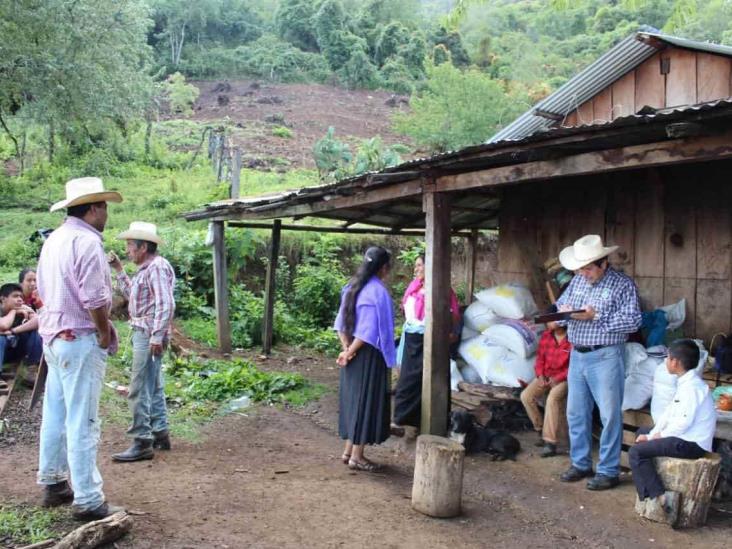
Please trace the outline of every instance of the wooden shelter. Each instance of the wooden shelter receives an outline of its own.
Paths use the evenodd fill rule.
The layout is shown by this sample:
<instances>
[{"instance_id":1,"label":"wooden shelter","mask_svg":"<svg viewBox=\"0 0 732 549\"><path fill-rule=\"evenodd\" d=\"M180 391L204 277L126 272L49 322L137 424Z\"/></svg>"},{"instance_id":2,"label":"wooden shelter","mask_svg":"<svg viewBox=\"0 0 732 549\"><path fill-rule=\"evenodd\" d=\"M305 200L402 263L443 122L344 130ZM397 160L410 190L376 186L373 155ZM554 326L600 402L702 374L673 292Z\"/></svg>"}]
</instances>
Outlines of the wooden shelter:
<instances>
[{"instance_id":1,"label":"wooden shelter","mask_svg":"<svg viewBox=\"0 0 732 549\"><path fill-rule=\"evenodd\" d=\"M688 299L685 332L707 340L715 333L732 330L732 192L728 174L732 168L732 102L729 98L732 49L655 34L636 33L624 41L485 144L406 163L377 173L366 174L333 184L255 199L221 201L185 215L188 220L210 220L214 225L216 288L220 343L228 345L224 241L224 226L262 226L264 220L272 220L273 258L284 218L318 217L343 221L338 230L353 231L356 224L380 227L382 232L423 231L426 241L426 303L428 319L424 353L423 432L445 435L449 409L449 364L447 343L441 336L449 329L450 237L456 231L499 230L497 280L526 282L538 298L544 295L541 265L583 234L594 233L621 247L612 262L636 280L646 309L684 298ZM267 322L271 325L272 283L276 261L269 261ZM588 121L590 106L592 124L577 125Z\"/></svg>"}]
</instances>

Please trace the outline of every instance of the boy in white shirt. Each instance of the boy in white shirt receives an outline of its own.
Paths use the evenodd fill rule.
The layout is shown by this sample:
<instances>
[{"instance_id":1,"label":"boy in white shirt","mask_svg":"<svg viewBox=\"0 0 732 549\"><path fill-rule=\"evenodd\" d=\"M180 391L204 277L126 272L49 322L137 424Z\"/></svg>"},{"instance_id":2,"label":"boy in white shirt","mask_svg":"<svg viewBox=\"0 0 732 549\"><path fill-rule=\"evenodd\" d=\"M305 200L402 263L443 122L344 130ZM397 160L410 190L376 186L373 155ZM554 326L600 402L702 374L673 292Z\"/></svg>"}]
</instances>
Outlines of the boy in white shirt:
<instances>
[{"instance_id":1,"label":"boy in white shirt","mask_svg":"<svg viewBox=\"0 0 732 549\"><path fill-rule=\"evenodd\" d=\"M679 493L665 490L654 465L653 457L669 457L696 460L712 450L712 442L716 427L716 414L709 388L694 370L698 364L700 354L697 344L691 339L680 339L671 344L666 362L668 373L678 376L677 389L673 399L650 432L638 436L635 445L629 450L629 460L639 499L646 505L646 516L674 525L678 517Z\"/></svg>"}]
</instances>

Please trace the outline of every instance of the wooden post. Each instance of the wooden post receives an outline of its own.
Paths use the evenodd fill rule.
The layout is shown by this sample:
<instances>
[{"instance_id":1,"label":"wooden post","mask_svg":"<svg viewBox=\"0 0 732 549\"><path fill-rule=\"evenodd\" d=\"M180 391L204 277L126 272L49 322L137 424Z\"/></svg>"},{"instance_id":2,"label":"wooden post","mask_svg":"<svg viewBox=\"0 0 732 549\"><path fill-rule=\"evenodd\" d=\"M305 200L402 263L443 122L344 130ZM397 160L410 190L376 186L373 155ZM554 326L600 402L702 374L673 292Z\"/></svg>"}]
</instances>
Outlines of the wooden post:
<instances>
[{"instance_id":1,"label":"wooden post","mask_svg":"<svg viewBox=\"0 0 732 549\"><path fill-rule=\"evenodd\" d=\"M218 345L221 351L226 353L231 352L232 347L230 321L229 316L229 306L227 272L227 263L225 243L225 229L224 222L216 220L213 224L214 247L213 248L213 259L215 302Z\"/></svg>"},{"instance_id":2,"label":"wooden post","mask_svg":"<svg viewBox=\"0 0 732 549\"><path fill-rule=\"evenodd\" d=\"M465 449L462 444L446 438L430 435L420 435L417 440L417 444L412 495L412 507L416 510L431 517L448 518L459 515L461 511L462 486Z\"/></svg>"},{"instance_id":3,"label":"wooden post","mask_svg":"<svg viewBox=\"0 0 732 549\"><path fill-rule=\"evenodd\" d=\"M426 329L424 339L423 383L421 421L421 433L444 436L447 432L450 403L450 388L449 335L451 328L451 316L449 310L450 272L451 268L450 245L450 197L445 193L426 192L423 196L423 204L426 217L425 239L426 243L426 272L425 309Z\"/></svg>"},{"instance_id":4,"label":"wooden post","mask_svg":"<svg viewBox=\"0 0 732 549\"><path fill-rule=\"evenodd\" d=\"M241 151L237 146L234 150L231 171L231 178L230 197L235 199L240 197L240 181L241 159Z\"/></svg>"},{"instance_id":5,"label":"wooden post","mask_svg":"<svg viewBox=\"0 0 732 549\"><path fill-rule=\"evenodd\" d=\"M466 306L471 304L474 298L475 284L475 276L477 256L478 229L472 229L470 235L467 239L466 268Z\"/></svg>"},{"instance_id":6,"label":"wooden post","mask_svg":"<svg viewBox=\"0 0 732 549\"><path fill-rule=\"evenodd\" d=\"M274 306L276 289L275 278L279 255L281 228L281 220L277 219L273 222L269 261L266 278L265 293L265 305L262 337L263 351L264 355L269 355L271 351L273 338L273 322Z\"/></svg>"}]
</instances>

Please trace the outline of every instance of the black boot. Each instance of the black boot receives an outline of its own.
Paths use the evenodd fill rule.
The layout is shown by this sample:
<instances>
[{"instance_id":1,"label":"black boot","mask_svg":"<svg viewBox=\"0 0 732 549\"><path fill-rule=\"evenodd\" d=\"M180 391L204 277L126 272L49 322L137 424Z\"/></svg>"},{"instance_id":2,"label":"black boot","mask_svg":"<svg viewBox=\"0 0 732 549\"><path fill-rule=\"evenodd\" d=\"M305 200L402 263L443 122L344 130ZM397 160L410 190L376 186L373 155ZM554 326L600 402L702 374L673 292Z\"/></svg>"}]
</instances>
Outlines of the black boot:
<instances>
[{"instance_id":1,"label":"black boot","mask_svg":"<svg viewBox=\"0 0 732 549\"><path fill-rule=\"evenodd\" d=\"M94 509L88 510L82 510L75 508L72 513L72 517L76 520L83 521L94 521L103 519L116 513L125 511L125 508L119 506L111 505L105 502Z\"/></svg>"},{"instance_id":2,"label":"black boot","mask_svg":"<svg viewBox=\"0 0 732 549\"><path fill-rule=\"evenodd\" d=\"M540 453L540 457L544 458L556 456L557 454L557 448L555 444L549 443L547 442L544 446L544 450Z\"/></svg>"},{"instance_id":3,"label":"black boot","mask_svg":"<svg viewBox=\"0 0 732 549\"><path fill-rule=\"evenodd\" d=\"M153 433L154 438L153 445L153 449L164 450L171 450L171 444L168 430Z\"/></svg>"},{"instance_id":4,"label":"black boot","mask_svg":"<svg viewBox=\"0 0 732 549\"><path fill-rule=\"evenodd\" d=\"M154 454L152 444L153 446L153 441L144 439L134 439L133 444L126 450L124 452L112 455L112 460L120 462L132 462L142 460L152 459Z\"/></svg>"},{"instance_id":5,"label":"black boot","mask_svg":"<svg viewBox=\"0 0 732 549\"><path fill-rule=\"evenodd\" d=\"M74 498L74 493L66 480L62 482L45 486L43 495L42 506L47 508L59 506L67 503L71 503Z\"/></svg>"}]
</instances>

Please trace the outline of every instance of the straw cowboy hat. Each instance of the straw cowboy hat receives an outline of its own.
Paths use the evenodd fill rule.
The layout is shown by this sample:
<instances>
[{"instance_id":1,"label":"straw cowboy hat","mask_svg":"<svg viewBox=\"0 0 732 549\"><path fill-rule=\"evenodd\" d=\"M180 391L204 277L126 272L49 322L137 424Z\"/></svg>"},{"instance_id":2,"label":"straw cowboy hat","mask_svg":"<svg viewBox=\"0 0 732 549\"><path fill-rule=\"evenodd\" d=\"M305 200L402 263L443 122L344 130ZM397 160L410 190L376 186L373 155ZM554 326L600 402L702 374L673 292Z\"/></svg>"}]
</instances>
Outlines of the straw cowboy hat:
<instances>
[{"instance_id":1,"label":"straw cowboy hat","mask_svg":"<svg viewBox=\"0 0 732 549\"><path fill-rule=\"evenodd\" d=\"M573 245L563 249L559 255L559 260L563 267L573 271L581 268L599 259L606 257L618 249L618 246L604 247L600 235L586 235L575 241Z\"/></svg>"},{"instance_id":2,"label":"straw cowboy hat","mask_svg":"<svg viewBox=\"0 0 732 549\"><path fill-rule=\"evenodd\" d=\"M50 211L52 212L74 206L98 202L122 202L122 197L119 192L111 191L104 191L102 179L95 177L87 177L69 180L66 184L66 199L55 203L51 206Z\"/></svg>"},{"instance_id":3,"label":"straw cowboy hat","mask_svg":"<svg viewBox=\"0 0 732 549\"><path fill-rule=\"evenodd\" d=\"M130 225L129 229L119 234L117 238L124 240L140 240L152 242L162 246L163 240L158 236L156 225L151 223L138 221L133 221Z\"/></svg>"}]
</instances>

